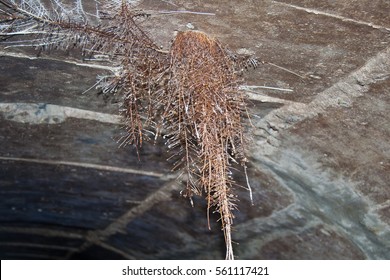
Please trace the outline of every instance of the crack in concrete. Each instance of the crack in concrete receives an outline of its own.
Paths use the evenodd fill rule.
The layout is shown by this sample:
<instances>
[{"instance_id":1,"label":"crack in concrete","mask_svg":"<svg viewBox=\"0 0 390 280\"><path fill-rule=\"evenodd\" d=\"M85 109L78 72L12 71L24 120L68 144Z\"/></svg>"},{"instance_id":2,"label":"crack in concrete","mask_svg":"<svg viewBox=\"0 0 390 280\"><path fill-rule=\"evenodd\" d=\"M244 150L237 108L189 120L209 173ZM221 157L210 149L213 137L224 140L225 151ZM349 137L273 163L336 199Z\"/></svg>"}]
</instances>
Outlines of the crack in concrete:
<instances>
[{"instance_id":1,"label":"crack in concrete","mask_svg":"<svg viewBox=\"0 0 390 280\"><path fill-rule=\"evenodd\" d=\"M167 201L171 199L171 192L179 189L179 187L175 180L166 183L159 189L151 194L147 197L138 205L132 208L128 211L122 215L110 224L103 230L94 230L89 232L86 236L86 241L80 246L78 250L71 252L69 252L65 258L70 259L74 254L79 253L89 248L95 244L106 248L116 252L120 254L128 259L133 259L128 254L104 242L107 238L116 234L121 233L126 234L126 228L129 223L133 220L149 210L155 205L164 201Z\"/></svg>"},{"instance_id":2,"label":"crack in concrete","mask_svg":"<svg viewBox=\"0 0 390 280\"><path fill-rule=\"evenodd\" d=\"M361 25L367 26L376 29L390 31L390 27L387 27L379 25L373 24L373 23L360 20L357 20L339 15L326 12L315 9L302 7L296 5L272 0L271 2L275 4L280 5L291 8L307 12L312 14L325 16L333 18L338 19L344 22L348 22L356 24Z\"/></svg>"},{"instance_id":3,"label":"crack in concrete","mask_svg":"<svg viewBox=\"0 0 390 280\"><path fill-rule=\"evenodd\" d=\"M26 242L27 243L17 242L0 242L0 247L3 246L21 247L40 248L45 249L62 250L69 251L73 251L77 250L75 248L58 245L52 245L32 243Z\"/></svg>"},{"instance_id":4,"label":"crack in concrete","mask_svg":"<svg viewBox=\"0 0 390 280\"><path fill-rule=\"evenodd\" d=\"M328 88L317 95L314 100L307 104L295 102L296 103L290 103L272 111L263 118L259 120L254 124L256 128L268 131L272 130L269 137L265 134L259 135L262 139L258 140L253 149L254 154L260 151L265 155L269 155L275 152L278 147L269 143L270 136L279 140L285 130L306 119L312 118L326 111L329 107L342 108L351 104L354 99L365 94L368 90L370 85L374 84L385 77L389 77L390 69L390 46L383 51L379 53L368 61L364 66L348 75L337 83Z\"/></svg>"},{"instance_id":5,"label":"crack in concrete","mask_svg":"<svg viewBox=\"0 0 390 280\"><path fill-rule=\"evenodd\" d=\"M243 88L242 90L243 90L248 98L253 101L259 101L265 103L270 103L289 104L304 104L302 103L293 101L281 98L272 97L265 94L260 93L260 92L247 89Z\"/></svg>"},{"instance_id":6,"label":"crack in concrete","mask_svg":"<svg viewBox=\"0 0 390 280\"><path fill-rule=\"evenodd\" d=\"M133 257L122 250L121 250L106 243L105 240L110 237L118 233L126 234L126 226L133 220L149 210L158 203L172 199L171 198L171 191L177 190L180 188L174 179L165 184L159 189L147 197L138 205L132 208L114 221L102 230L92 230L85 233L79 234L72 232L67 232L48 229L36 228L38 229L30 228L9 227L1 226L0 228L0 232L7 232L28 234L32 234L49 237L61 237L81 239L86 240L77 248L60 248L68 251L63 259L70 259L74 254L78 254L84 251L94 245L96 245L118 254L127 259L133 259ZM167 176L172 179L175 176L171 175L171 177ZM23 243L23 246L29 246L27 245ZM0 159L4 159L1 156Z\"/></svg>"},{"instance_id":7,"label":"crack in concrete","mask_svg":"<svg viewBox=\"0 0 390 280\"><path fill-rule=\"evenodd\" d=\"M0 57L4 56L9 57L22 58L32 60L46 60L50 61L63 62L69 64L75 65L75 66L91 68L95 69L106 70L114 73L118 71L120 67L116 67L105 65L90 63L81 63L76 61L65 59L58 59L50 57L43 57L45 58L25 54L21 53L17 53L13 52L0 50Z\"/></svg>"},{"instance_id":8,"label":"crack in concrete","mask_svg":"<svg viewBox=\"0 0 390 280\"><path fill-rule=\"evenodd\" d=\"M63 123L68 118L74 118L98 121L98 122L114 124L122 124L123 122L120 116L116 115L98 112L83 109L44 103L27 103L18 102L14 103L0 103L0 111L7 120L23 123L36 124L46 123L51 124Z\"/></svg>"},{"instance_id":9,"label":"crack in concrete","mask_svg":"<svg viewBox=\"0 0 390 280\"><path fill-rule=\"evenodd\" d=\"M107 243L101 242L100 241L96 243L96 244L107 250L119 254L117 255L121 255L124 259L129 260L135 259L134 257L130 255L119 249L109 245Z\"/></svg>"},{"instance_id":10,"label":"crack in concrete","mask_svg":"<svg viewBox=\"0 0 390 280\"><path fill-rule=\"evenodd\" d=\"M0 156L0 160L9 161L13 161L33 163L53 165L62 165L78 167L93 169L105 171L116 172L126 173L145 176L156 177L162 180L168 180L172 178L171 174L160 173L152 171L147 171L129 168L124 168L112 166L95 164L88 163L82 162L76 162L68 161L54 160L36 159L26 158L10 157Z\"/></svg>"},{"instance_id":11,"label":"crack in concrete","mask_svg":"<svg viewBox=\"0 0 390 280\"><path fill-rule=\"evenodd\" d=\"M14 234L18 233L25 234L31 234L48 237L62 237L76 239L84 239L86 235L82 233L78 233L73 230L73 231L56 230L48 228L35 228L31 227L27 228L7 226L0 226L0 232L5 232Z\"/></svg>"}]
</instances>

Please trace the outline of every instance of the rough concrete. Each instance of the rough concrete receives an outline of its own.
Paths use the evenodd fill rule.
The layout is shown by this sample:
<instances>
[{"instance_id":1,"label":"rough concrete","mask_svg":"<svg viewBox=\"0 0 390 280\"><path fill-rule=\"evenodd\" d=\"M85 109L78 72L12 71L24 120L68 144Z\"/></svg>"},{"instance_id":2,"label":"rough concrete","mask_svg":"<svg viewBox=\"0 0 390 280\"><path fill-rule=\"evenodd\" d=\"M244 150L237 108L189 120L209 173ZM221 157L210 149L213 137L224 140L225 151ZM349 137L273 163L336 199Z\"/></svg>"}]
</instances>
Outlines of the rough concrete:
<instances>
[{"instance_id":1,"label":"rough concrete","mask_svg":"<svg viewBox=\"0 0 390 280\"><path fill-rule=\"evenodd\" d=\"M209 3L182 0L158 1L143 0L139 6L154 13L143 27L162 46L167 47L175 30L198 29L209 33L234 50L255 55L265 62L257 69L244 74L247 85L267 86L293 90L252 89L261 94L259 102L253 93L249 107L254 127L247 130L251 140L248 149L251 161L248 171L253 193L253 207L246 191L238 188L240 200L234 226L235 253L238 259L390 259L390 118L388 113L390 108L390 35L389 2L383 0L323 1L240 1L220 0ZM139 156L129 147L117 149L122 127L117 121L118 102L113 99L106 99L94 90L81 94L94 84L97 76L108 70L84 66L73 56L51 53L35 59L34 51L23 49L0 50L0 255L2 259L32 258L109 259L215 259L224 257L223 239L218 223L212 223L212 230L208 231L204 201L195 199L195 207L179 195L181 184L171 172L164 145L160 143L144 145ZM158 14L166 10L208 12L216 15L184 14ZM245 179L239 172L235 178L244 183Z\"/></svg>"}]
</instances>

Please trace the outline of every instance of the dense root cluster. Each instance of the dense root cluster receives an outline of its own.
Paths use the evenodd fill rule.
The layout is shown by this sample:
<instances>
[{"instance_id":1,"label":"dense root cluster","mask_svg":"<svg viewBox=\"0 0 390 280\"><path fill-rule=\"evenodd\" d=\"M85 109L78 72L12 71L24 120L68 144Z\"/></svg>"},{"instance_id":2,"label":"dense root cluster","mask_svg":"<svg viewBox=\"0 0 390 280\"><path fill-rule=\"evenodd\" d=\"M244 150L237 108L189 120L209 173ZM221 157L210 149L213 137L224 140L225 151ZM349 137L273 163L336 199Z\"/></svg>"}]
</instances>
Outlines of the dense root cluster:
<instances>
[{"instance_id":1,"label":"dense root cluster","mask_svg":"<svg viewBox=\"0 0 390 280\"><path fill-rule=\"evenodd\" d=\"M170 77L167 87L167 95L172 97L172 101L166 106L165 116L166 126L170 136L168 142L169 146L177 149L176 153L179 157L175 167L186 171L188 179L186 194L190 196L194 193L198 195L205 193L209 208L215 208L220 214L227 244L230 244L230 230L233 219L232 210L235 206L235 197L231 189L233 182L231 175L231 163L238 159L245 163L243 144L242 116L245 106L243 95L238 90L238 79L233 62L227 55L223 47L215 40L203 33L189 31L177 34L170 51ZM232 258L232 250L228 247L228 258Z\"/></svg>"}]
</instances>

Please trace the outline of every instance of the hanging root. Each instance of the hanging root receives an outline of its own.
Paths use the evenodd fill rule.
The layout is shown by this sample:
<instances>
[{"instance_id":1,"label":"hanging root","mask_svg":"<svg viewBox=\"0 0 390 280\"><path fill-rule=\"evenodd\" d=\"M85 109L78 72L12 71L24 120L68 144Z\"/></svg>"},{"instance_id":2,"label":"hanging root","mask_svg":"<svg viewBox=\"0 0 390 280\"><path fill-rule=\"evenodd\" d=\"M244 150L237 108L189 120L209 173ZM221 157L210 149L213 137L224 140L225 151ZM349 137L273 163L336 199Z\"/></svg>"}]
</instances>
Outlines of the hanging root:
<instances>
[{"instance_id":1,"label":"hanging root","mask_svg":"<svg viewBox=\"0 0 390 280\"><path fill-rule=\"evenodd\" d=\"M170 53L170 63L171 75L167 88L167 100L163 116L164 122L168 123L169 138L168 143L170 148L174 150L178 159L176 167L184 169L188 176L188 184L185 192L188 196L205 193L209 208L215 209L220 215L227 248L226 259L233 259L233 253L231 239L231 228L234 216L232 212L235 208L235 197L232 191L233 181L231 175L232 164L238 159L245 166L245 158L243 150L243 138L242 115L245 110L244 95L238 90L239 83L233 62L219 42L200 32L190 31L179 33L173 43Z\"/></svg>"}]
</instances>

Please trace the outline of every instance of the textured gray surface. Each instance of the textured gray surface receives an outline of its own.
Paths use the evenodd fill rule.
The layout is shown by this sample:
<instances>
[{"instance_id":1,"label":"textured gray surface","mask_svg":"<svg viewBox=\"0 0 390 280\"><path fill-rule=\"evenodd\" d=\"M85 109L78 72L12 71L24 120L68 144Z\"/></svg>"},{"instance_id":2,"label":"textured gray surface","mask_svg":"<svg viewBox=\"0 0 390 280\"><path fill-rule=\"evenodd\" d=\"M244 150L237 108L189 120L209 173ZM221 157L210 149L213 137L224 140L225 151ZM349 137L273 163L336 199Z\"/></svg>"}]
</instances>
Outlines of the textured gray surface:
<instances>
[{"instance_id":1,"label":"textured gray surface","mask_svg":"<svg viewBox=\"0 0 390 280\"><path fill-rule=\"evenodd\" d=\"M252 101L249 112L258 115L252 119L254 127L249 133L251 138L249 176L253 190L254 206L250 204L248 192L238 189L240 200L234 226L235 253L238 259L390 259L390 118L388 113L390 108L390 36L389 1L350 1L213 1L207 4L200 1L144 1L140 6L148 11L185 10L212 12L215 16L189 14L155 15L145 23L145 28L160 45L168 46L174 30L185 30L191 25L214 36L234 50L255 54L263 60L289 69L305 79L268 64L246 74L247 84L292 89L292 92L261 89L260 94L279 99L264 102ZM99 95L93 90L83 94L105 70L81 66L79 62L59 55L43 54L46 58L28 59L36 56L29 50L7 49L0 54L0 254L1 259L27 258L120 259L215 259L224 257L223 238L216 217L212 217L212 231L208 231L204 200L196 200L194 209L180 194L181 184L170 171L171 167L163 144L145 144L140 152L140 161L134 150L128 147L119 149L116 141L121 137L121 125L117 123L118 104ZM237 174L238 181L245 183L242 174Z\"/></svg>"}]
</instances>

